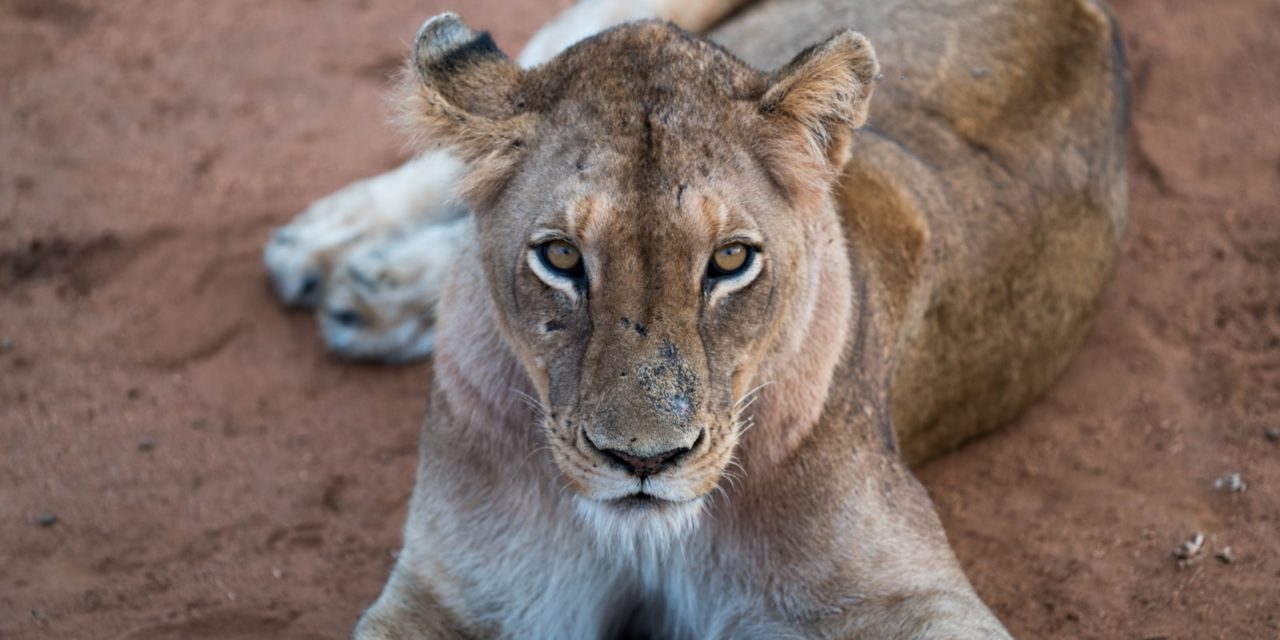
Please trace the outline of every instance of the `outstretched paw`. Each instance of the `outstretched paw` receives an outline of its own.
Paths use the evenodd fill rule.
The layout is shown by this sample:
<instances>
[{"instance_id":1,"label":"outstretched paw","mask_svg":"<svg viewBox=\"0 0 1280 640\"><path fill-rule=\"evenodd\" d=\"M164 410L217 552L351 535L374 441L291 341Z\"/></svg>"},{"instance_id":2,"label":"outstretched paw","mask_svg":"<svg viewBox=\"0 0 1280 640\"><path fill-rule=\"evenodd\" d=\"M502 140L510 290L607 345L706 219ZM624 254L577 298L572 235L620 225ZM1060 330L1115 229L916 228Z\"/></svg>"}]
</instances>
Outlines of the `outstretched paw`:
<instances>
[{"instance_id":1,"label":"outstretched paw","mask_svg":"<svg viewBox=\"0 0 1280 640\"><path fill-rule=\"evenodd\" d=\"M264 259L269 273L278 293L286 304L312 307L319 301L330 267L348 248L367 234L375 223L377 217L367 214L373 204L367 184L360 182L315 202L289 224L277 230L270 239L264 251Z\"/></svg>"},{"instance_id":2,"label":"outstretched paw","mask_svg":"<svg viewBox=\"0 0 1280 640\"><path fill-rule=\"evenodd\" d=\"M394 170L350 185L315 202L288 224L275 232L265 247L264 258L270 277L285 304L311 307L320 302L334 267L343 261L347 252L368 239L424 224L456 218L466 212L455 201L454 188L461 164L444 152L435 152L414 159Z\"/></svg>"},{"instance_id":3,"label":"outstretched paw","mask_svg":"<svg viewBox=\"0 0 1280 640\"><path fill-rule=\"evenodd\" d=\"M345 357L398 363L425 357L434 350L436 309L442 290L444 278L470 228L470 216L443 223L428 224L366 240L351 249L333 269L317 314L324 338L329 349Z\"/></svg>"}]
</instances>

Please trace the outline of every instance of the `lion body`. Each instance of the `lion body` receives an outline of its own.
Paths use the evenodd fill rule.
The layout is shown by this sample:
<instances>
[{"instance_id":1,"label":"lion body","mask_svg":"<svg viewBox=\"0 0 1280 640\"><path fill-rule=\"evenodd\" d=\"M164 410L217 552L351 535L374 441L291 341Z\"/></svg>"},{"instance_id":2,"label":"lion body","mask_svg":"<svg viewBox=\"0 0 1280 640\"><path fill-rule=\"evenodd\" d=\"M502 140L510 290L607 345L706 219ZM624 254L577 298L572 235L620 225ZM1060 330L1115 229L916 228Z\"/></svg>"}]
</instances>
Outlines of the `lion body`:
<instances>
[{"instance_id":1,"label":"lion body","mask_svg":"<svg viewBox=\"0 0 1280 640\"><path fill-rule=\"evenodd\" d=\"M777 68L817 35L846 24L868 34L878 53L854 36L842 36L766 78L670 28L650 24L623 28L566 53L547 70L522 74L454 19L428 22L416 53L424 82L411 104L416 123L444 144L462 147L475 223L459 249L440 302L435 383L402 552L387 587L356 629L358 638L479 637L598 638L629 632L665 637L810 637L903 638L1008 637L961 572L927 496L902 459L924 460L1009 419L1051 383L1082 339L1118 251L1125 220L1123 63L1106 10L1089 0L830 2L768 0L733 15L709 36L758 68ZM858 60L843 98L864 110L877 57L883 73L866 127L849 142L836 131L792 150L798 156L827 145L810 163L839 158L829 191L781 181L787 205L808 212L801 241L771 248L770 265L797 284L746 310L783 308L753 355L726 354L706 337L704 313L683 308L670 284L683 276L652 266L659 239L678 249L681 218L700 202L700 232L733 217L717 204L713 186L646 181L645 190L581 197L582 186L621 185L650 170L617 150L646 139L659 170L712 162L734 181L755 175L714 154L717 117L777 118L770 95L800 123L809 105L791 90L830 70L810 63L839 54ZM568 415L617 423L613 432L668 448L646 395L660 392L702 412L733 406L729 433L712 426L689 448L727 499L696 501L639 519L600 505L607 478L582 440L594 426L567 430ZM747 98L698 120L713 124L691 141L633 124L628 103L647 99L634 83L606 86L618 59L685 61L681 73L711 65ZM571 288L559 299L522 266L528 224L514 213L565 200L587 254L593 233L602 234L618 265L589 264L614 291L591 289L594 316L586 320ZM578 148L584 139L598 145L580 158L621 157L597 175L535 155L546 148ZM617 144L572 120L580 112L618 129ZM742 463L742 477L722 479L721 440ZM737 432L740 407L754 398L757 425ZM554 73L584 81L586 94L575 96ZM649 211L643 227L622 214ZM537 119L558 124L535 134ZM626 262L627 245L645 247ZM534 396L534 414L518 399Z\"/></svg>"},{"instance_id":2,"label":"lion body","mask_svg":"<svg viewBox=\"0 0 1280 640\"><path fill-rule=\"evenodd\" d=\"M1127 115L1124 62L1115 27L1102 4L1083 0L832 2L774 0L750 6L710 36L761 69L783 64L799 45L836 25L852 25L875 43L884 76L842 182L839 198L851 247L879 271L881 303L891 324L887 356L897 363L892 383L893 421L904 456L913 463L928 460L1008 421L1056 380L1084 337L1119 250L1126 219L1124 163Z\"/></svg>"}]
</instances>

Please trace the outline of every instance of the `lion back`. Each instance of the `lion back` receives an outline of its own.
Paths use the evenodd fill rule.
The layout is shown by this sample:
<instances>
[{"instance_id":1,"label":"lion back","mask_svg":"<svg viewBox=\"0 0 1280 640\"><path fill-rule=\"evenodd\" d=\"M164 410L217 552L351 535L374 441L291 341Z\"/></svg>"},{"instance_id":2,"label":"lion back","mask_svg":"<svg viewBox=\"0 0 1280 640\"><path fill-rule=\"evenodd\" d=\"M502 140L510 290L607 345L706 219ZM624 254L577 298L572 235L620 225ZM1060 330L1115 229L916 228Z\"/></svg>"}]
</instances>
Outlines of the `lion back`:
<instances>
[{"instance_id":1,"label":"lion back","mask_svg":"<svg viewBox=\"0 0 1280 640\"><path fill-rule=\"evenodd\" d=\"M750 9L723 26L713 37L765 69L838 25L865 32L876 48L884 73L839 193L853 251L883 286L871 294L885 314L895 368L892 384L894 422L904 456L918 463L1011 419L1057 378L1083 339L1117 255L1126 220L1124 157L1128 112L1124 60L1115 24L1103 4L1089 0L869 0L834 5L801 0L772 0Z\"/></svg>"}]
</instances>

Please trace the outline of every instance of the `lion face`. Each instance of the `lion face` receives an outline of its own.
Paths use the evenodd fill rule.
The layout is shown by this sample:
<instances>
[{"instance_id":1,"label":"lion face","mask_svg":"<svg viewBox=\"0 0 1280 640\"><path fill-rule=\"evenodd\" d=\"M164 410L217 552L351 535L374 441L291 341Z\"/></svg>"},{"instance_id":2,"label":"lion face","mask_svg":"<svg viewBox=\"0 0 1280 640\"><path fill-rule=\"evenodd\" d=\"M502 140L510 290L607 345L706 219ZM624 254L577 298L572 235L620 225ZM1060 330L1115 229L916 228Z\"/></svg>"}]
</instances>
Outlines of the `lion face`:
<instances>
[{"instance_id":1,"label":"lion face","mask_svg":"<svg viewBox=\"0 0 1280 640\"><path fill-rule=\"evenodd\" d=\"M614 510L661 509L695 501L712 491L730 460L742 428L744 400L783 303L779 293L793 278L804 237L803 219L776 213L787 210L787 201L759 184L743 147L725 143L714 154L742 161L718 166L706 177L642 160L614 147L634 144L635 140L589 136L603 142L585 154L589 160L561 156L553 144L534 149L530 165L539 169L518 175L489 216L478 218L487 273L501 319L545 405L544 424L550 449L571 489ZM663 175L675 175L688 182L668 181Z\"/></svg>"},{"instance_id":2,"label":"lion face","mask_svg":"<svg viewBox=\"0 0 1280 640\"><path fill-rule=\"evenodd\" d=\"M815 283L811 244L840 241L812 232L820 215L832 215L827 190L846 159L851 129L862 121L876 63L864 38L848 32L806 52L774 75L756 72L715 46L660 23L636 23L584 41L542 67L520 72L487 41L447 14L425 25L415 54L418 80L407 103L408 116L429 140L455 146L471 167L463 190L475 213L485 278L500 324L539 394L548 444L567 485L606 518L693 513L724 475L748 421L745 410L771 352L781 349L810 308L796 303L798 292Z\"/></svg>"}]
</instances>

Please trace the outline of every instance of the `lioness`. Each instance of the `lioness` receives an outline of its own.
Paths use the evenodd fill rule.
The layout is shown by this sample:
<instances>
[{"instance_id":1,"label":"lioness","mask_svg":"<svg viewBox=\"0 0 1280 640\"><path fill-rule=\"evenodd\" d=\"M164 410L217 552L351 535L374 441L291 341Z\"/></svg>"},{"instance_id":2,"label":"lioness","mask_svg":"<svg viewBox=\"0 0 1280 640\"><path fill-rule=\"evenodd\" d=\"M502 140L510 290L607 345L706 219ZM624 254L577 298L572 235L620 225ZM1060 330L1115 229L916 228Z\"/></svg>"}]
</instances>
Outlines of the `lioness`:
<instances>
[{"instance_id":1,"label":"lioness","mask_svg":"<svg viewBox=\"0 0 1280 640\"><path fill-rule=\"evenodd\" d=\"M422 143L451 153L471 217L438 208L385 234L399 244L425 228L448 240L419 244L415 251L453 263L439 290L434 387L402 552L385 590L359 622L356 638L516 637L935 638L1008 637L961 572L927 496L906 466L1007 420L1054 379L1079 344L1115 258L1125 219L1124 143L1127 109L1118 36L1105 8L1091 0L910 0L839 3L769 0L736 12L704 40L665 22L643 21L604 31L525 71L450 13L426 22L413 49L404 112ZM400 281L344 267L317 286L322 315L385 313L370 301ZM584 14L606 24L626 16L618 1L579 5L530 45L536 53L558 31L573 34ZM702 30L738 3L710 2L694 15L668 1L643 3L648 11ZM343 307L326 306L332 279L342 277ZM388 177L385 184L412 193L406 178ZM357 332L361 319L330 318Z\"/></svg>"}]
</instances>

